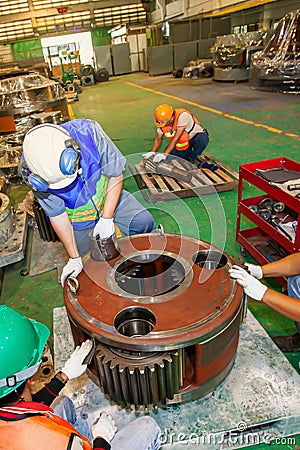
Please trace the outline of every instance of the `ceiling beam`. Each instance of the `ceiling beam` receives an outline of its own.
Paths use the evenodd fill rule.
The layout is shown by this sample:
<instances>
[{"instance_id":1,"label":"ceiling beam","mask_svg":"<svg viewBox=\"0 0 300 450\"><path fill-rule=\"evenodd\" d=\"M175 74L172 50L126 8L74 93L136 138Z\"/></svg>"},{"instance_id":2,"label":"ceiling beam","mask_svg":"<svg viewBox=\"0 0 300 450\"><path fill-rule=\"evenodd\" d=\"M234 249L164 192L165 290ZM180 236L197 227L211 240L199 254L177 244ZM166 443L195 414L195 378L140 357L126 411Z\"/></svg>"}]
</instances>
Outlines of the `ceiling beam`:
<instances>
[{"instance_id":1,"label":"ceiling beam","mask_svg":"<svg viewBox=\"0 0 300 450\"><path fill-rule=\"evenodd\" d=\"M30 8L31 10L27 12L21 13L16 13L3 15L0 15L0 23L4 23L20 21L24 20L33 19L33 21L38 18L44 17L48 17L61 15L62 16L69 13L75 12L79 12L90 11L92 17L94 9L101 9L114 7L121 6L127 6L133 4L139 3L143 3L139 0L134 1L132 0L106 0L89 2L81 4L68 6L67 0L66 1L66 5L68 9L66 14L59 14L57 8L48 8L36 10Z\"/></svg>"}]
</instances>

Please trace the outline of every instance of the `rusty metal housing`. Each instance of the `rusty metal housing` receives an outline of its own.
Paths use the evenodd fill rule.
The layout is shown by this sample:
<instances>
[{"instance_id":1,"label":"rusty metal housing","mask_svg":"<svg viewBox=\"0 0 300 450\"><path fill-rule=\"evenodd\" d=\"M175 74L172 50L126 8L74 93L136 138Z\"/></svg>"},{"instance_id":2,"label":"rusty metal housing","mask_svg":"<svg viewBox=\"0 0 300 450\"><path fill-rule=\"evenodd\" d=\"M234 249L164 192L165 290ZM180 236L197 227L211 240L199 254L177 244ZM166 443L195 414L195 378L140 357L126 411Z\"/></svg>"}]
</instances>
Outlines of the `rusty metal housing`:
<instances>
[{"instance_id":1,"label":"rusty metal housing","mask_svg":"<svg viewBox=\"0 0 300 450\"><path fill-rule=\"evenodd\" d=\"M189 402L205 395L216 388L226 377L233 366L238 343L240 323L243 317L243 298L242 289L229 275L228 270L232 264L231 258L217 248L201 240L185 236L158 232L122 238L118 240L120 255L110 262L98 262L89 257L85 258L84 271L78 276L79 286L75 293L66 284L64 294L66 307L75 343L78 344L88 338L94 338L96 342L95 354L90 367L90 374L109 398L123 407L130 407L136 410L154 409L168 404Z\"/></svg>"}]
</instances>

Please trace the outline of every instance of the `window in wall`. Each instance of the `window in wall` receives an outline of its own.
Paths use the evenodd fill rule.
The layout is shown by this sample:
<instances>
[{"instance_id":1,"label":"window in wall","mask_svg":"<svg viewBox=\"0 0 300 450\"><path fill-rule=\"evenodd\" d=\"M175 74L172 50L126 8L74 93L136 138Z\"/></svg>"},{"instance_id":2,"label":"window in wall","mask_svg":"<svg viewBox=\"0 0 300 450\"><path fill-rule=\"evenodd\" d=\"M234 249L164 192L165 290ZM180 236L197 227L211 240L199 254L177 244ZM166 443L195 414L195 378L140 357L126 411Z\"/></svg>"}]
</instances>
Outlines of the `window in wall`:
<instances>
[{"instance_id":1,"label":"window in wall","mask_svg":"<svg viewBox=\"0 0 300 450\"><path fill-rule=\"evenodd\" d=\"M43 35L50 32L55 32L69 30L78 31L90 27L90 11L82 11L84 12L68 13L49 17L37 18L36 20L37 28L40 34Z\"/></svg>"},{"instance_id":2,"label":"window in wall","mask_svg":"<svg viewBox=\"0 0 300 450\"><path fill-rule=\"evenodd\" d=\"M90 0L32 0L33 8L37 10L38 9L43 9L51 7L66 7L70 5L80 4L85 3L86 3Z\"/></svg>"},{"instance_id":3,"label":"window in wall","mask_svg":"<svg viewBox=\"0 0 300 450\"><path fill-rule=\"evenodd\" d=\"M109 26L121 24L129 24L146 23L146 12L141 4L133 4L129 5L109 8L97 9L94 10L94 18L96 26Z\"/></svg>"},{"instance_id":4,"label":"window in wall","mask_svg":"<svg viewBox=\"0 0 300 450\"><path fill-rule=\"evenodd\" d=\"M31 21L29 18L28 20L11 22L4 23L0 24L0 41L3 42L3 41L7 42L21 39L25 39L33 36L34 34Z\"/></svg>"},{"instance_id":5,"label":"window in wall","mask_svg":"<svg viewBox=\"0 0 300 450\"><path fill-rule=\"evenodd\" d=\"M28 0L7 0L5 1L1 1L0 4L0 15L3 15L17 13L27 12L29 11Z\"/></svg>"}]
</instances>

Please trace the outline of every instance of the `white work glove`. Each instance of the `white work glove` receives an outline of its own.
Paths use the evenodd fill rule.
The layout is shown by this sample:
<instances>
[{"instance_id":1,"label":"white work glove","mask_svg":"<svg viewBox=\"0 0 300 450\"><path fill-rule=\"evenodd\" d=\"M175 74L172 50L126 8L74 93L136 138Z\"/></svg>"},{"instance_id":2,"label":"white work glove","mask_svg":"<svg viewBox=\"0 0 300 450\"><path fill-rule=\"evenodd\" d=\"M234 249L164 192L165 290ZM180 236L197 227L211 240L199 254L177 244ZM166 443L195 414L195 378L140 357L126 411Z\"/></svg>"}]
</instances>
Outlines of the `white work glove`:
<instances>
[{"instance_id":1,"label":"white work glove","mask_svg":"<svg viewBox=\"0 0 300 450\"><path fill-rule=\"evenodd\" d=\"M158 163L166 159L167 155L163 153L159 153L155 154L155 155L153 159L153 162Z\"/></svg>"},{"instance_id":2,"label":"white work glove","mask_svg":"<svg viewBox=\"0 0 300 450\"><path fill-rule=\"evenodd\" d=\"M99 234L100 239L105 239L111 237L114 233L115 231L113 218L109 219L110 218L106 218L100 217L99 221L97 223L94 228L93 233L93 237L95 237Z\"/></svg>"},{"instance_id":3,"label":"white work glove","mask_svg":"<svg viewBox=\"0 0 300 450\"><path fill-rule=\"evenodd\" d=\"M86 370L88 364L83 364L84 360L89 353L92 348L92 340L87 340L80 345L82 346L77 346L74 351L66 362L64 366L60 371L67 376L69 380L78 377L83 374Z\"/></svg>"},{"instance_id":4,"label":"white work glove","mask_svg":"<svg viewBox=\"0 0 300 450\"><path fill-rule=\"evenodd\" d=\"M249 263L245 263L245 265L249 271L251 275L257 279L261 279L263 278L263 274L261 266L257 265L254 265Z\"/></svg>"},{"instance_id":5,"label":"white work glove","mask_svg":"<svg viewBox=\"0 0 300 450\"><path fill-rule=\"evenodd\" d=\"M115 435L117 431L117 429L115 421L112 416L106 413L107 412L102 412L100 415L93 424L91 428L91 431L93 440L94 440L98 437L100 437L107 441L109 444Z\"/></svg>"},{"instance_id":6,"label":"white work glove","mask_svg":"<svg viewBox=\"0 0 300 450\"><path fill-rule=\"evenodd\" d=\"M245 270L235 264L230 270L229 268L230 277L235 279L244 289L244 291L247 295L255 300L261 301L265 293L268 288Z\"/></svg>"},{"instance_id":7,"label":"white work glove","mask_svg":"<svg viewBox=\"0 0 300 450\"><path fill-rule=\"evenodd\" d=\"M148 152L142 155L144 159L147 159L155 155L157 153L155 152L152 151Z\"/></svg>"},{"instance_id":8,"label":"white work glove","mask_svg":"<svg viewBox=\"0 0 300 450\"><path fill-rule=\"evenodd\" d=\"M61 278L61 284L63 288L66 280L69 276L75 277L75 278L79 275L83 268L82 260L80 256L79 257L73 258L69 258L68 262L67 263L64 267L62 271Z\"/></svg>"}]
</instances>

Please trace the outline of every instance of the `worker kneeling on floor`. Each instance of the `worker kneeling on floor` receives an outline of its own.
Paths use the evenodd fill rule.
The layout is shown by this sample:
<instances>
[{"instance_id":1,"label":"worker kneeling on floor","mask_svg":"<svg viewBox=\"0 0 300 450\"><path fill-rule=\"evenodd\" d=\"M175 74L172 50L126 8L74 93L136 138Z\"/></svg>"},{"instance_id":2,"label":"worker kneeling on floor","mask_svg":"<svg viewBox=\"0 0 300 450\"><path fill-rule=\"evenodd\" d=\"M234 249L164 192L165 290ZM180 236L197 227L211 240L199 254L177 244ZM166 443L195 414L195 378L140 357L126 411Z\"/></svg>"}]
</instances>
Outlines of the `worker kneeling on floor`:
<instances>
[{"instance_id":1,"label":"worker kneeling on floor","mask_svg":"<svg viewBox=\"0 0 300 450\"><path fill-rule=\"evenodd\" d=\"M58 395L69 379L76 378L84 373L87 367L84 363L85 359L92 349L92 342L87 340L77 347L65 364L61 371L56 374L54 378L35 394L31 394L31 388L39 377L39 373L43 352L50 333L49 329L42 323L29 319L5 305L0 305L0 449L11 450L48 450L50 445L54 450L90 450L95 449L112 450L157 450L160 446L159 442L160 430L155 421L149 417L143 417L131 423L116 434L117 429L115 421L110 415L103 411L89 428L88 421L76 416L75 407L71 399L65 396Z\"/></svg>"},{"instance_id":2,"label":"worker kneeling on floor","mask_svg":"<svg viewBox=\"0 0 300 450\"><path fill-rule=\"evenodd\" d=\"M151 151L144 156L149 157L154 154L154 162L160 162L169 155L180 157L191 162L196 162L198 157L204 150L207 146L209 142L209 135L207 131L193 115L191 112L183 108L179 108L175 109L171 106L167 104L160 104L155 111L155 124L157 128L157 134ZM156 154L160 147L164 137L170 141L163 153Z\"/></svg>"}]
</instances>

